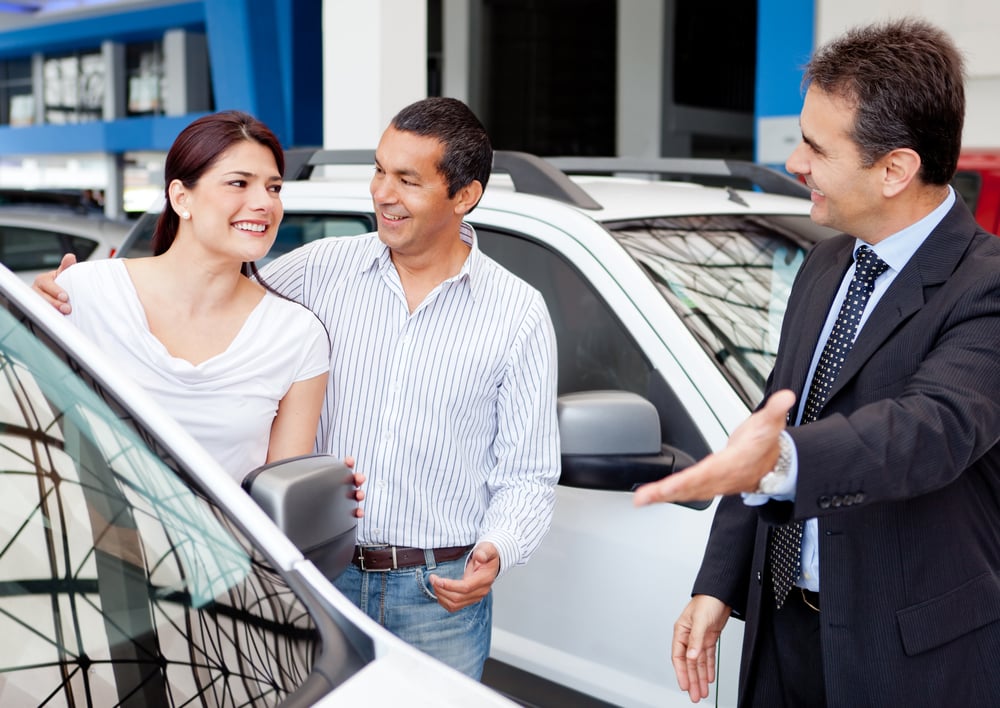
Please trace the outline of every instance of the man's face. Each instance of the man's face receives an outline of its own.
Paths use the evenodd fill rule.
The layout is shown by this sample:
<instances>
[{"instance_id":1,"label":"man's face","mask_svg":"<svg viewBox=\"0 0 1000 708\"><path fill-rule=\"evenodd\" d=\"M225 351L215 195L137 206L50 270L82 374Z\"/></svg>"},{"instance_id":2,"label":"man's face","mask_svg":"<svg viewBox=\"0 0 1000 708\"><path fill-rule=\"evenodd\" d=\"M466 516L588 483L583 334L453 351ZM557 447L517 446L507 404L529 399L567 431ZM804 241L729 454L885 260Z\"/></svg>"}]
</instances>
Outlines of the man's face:
<instances>
[{"instance_id":1,"label":"man's face","mask_svg":"<svg viewBox=\"0 0 1000 708\"><path fill-rule=\"evenodd\" d=\"M809 87L800 116L802 139L786 162L786 170L803 176L811 191L812 208L811 215L813 221L873 242L878 241L882 210L882 176L884 172L878 161L870 168L864 167L856 144L850 136L856 110L848 101L838 96L826 93L814 87Z\"/></svg>"},{"instance_id":2,"label":"man's face","mask_svg":"<svg viewBox=\"0 0 1000 708\"><path fill-rule=\"evenodd\" d=\"M444 151L444 145L437 139L395 129L390 126L383 135L376 150L375 169L370 186L380 239L397 255L418 256L425 254L438 245L457 238L457 230L464 212L458 208L458 195L449 199L447 182L437 168Z\"/></svg>"}]
</instances>

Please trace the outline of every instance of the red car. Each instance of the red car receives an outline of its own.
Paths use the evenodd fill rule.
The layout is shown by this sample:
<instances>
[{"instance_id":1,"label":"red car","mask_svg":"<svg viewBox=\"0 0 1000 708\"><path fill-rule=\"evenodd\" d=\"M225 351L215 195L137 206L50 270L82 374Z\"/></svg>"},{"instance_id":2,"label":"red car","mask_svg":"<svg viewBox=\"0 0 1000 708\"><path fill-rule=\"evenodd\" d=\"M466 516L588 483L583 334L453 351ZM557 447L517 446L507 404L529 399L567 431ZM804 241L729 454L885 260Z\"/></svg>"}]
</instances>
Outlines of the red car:
<instances>
[{"instance_id":1,"label":"red car","mask_svg":"<svg viewBox=\"0 0 1000 708\"><path fill-rule=\"evenodd\" d=\"M996 234L1000 231L1000 148L993 149L969 149L962 152L958 164L958 170L952 183L956 190L965 200L975 215L979 224L989 232Z\"/></svg>"}]
</instances>

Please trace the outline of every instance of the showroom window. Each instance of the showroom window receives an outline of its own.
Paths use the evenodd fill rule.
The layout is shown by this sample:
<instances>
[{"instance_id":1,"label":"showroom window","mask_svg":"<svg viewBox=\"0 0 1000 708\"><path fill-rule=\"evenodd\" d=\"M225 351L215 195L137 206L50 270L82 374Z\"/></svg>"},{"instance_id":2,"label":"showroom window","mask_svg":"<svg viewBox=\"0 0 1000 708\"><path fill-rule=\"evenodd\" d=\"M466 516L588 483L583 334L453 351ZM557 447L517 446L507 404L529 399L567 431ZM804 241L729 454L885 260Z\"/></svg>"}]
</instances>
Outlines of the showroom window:
<instances>
[{"instance_id":1,"label":"showroom window","mask_svg":"<svg viewBox=\"0 0 1000 708\"><path fill-rule=\"evenodd\" d=\"M164 111L164 66L162 41L128 44L125 51L126 65L127 99L127 116L162 115Z\"/></svg>"},{"instance_id":2,"label":"showroom window","mask_svg":"<svg viewBox=\"0 0 1000 708\"><path fill-rule=\"evenodd\" d=\"M0 124L7 125L29 125L35 122L31 64L30 58L0 61Z\"/></svg>"},{"instance_id":3,"label":"showroom window","mask_svg":"<svg viewBox=\"0 0 1000 708\"><path fill-rule=\"evenodd\" d=\"M81 51L63 55L45 57L43 64L43 81L44 123L61 125L100 120L102 116L107 77L104 57L100 50L86 52Z\"/></svg>"}]
</instances>

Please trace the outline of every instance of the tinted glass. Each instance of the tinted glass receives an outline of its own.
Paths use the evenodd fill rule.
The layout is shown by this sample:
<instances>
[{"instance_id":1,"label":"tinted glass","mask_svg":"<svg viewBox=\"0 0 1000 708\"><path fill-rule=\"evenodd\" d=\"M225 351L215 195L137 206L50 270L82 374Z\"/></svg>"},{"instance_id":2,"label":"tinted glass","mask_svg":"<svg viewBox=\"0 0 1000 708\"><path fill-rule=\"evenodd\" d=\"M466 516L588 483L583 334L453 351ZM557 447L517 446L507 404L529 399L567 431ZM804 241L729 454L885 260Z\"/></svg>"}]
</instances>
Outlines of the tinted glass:
<instances>
[{"instance_id":1,"label":"tinted glass","mask_svg":"<svg viewBox=\"0 0 1000 708\"><path fill-rule=\"evenodd\" d=\"M297 247L327 236L346 236L367 233L375 230L374 217L366 214L305 214L301 213L291 214L286 213L280 226L275 242L266 258L260 260L257 264L261 265ZM142 216L128 236L119 253L120 257L139 257L152 255L151 240L155 229L158 213L147 213Z\"/></svg>"},{"instance_id":2,"label":"tinted glass","mask_svg":"<svg viewBox=\"0 0 1000 708\"><path fill-rule=\"evenodd\" d=\"M812 224L807 216L753 217L719 215L654 219L606 225L658 287L662 295L684 321L717 366L749 406L755 406L762 399L764 383L773 365L790 286L809 246L828 232Z\"/></svg>"},{"instance_id":3,"label":"tinted glass","mask_svg":"<svg viewBox=\"0 0 1000 708\"><path fill-rule=\"evenodd\" d=\"M71 237L61 233L48 230L7 225L0 225L0 261L10 269L14 271L53 269L58 267L64 253L73 252L79 260L87 260L98 246L97 241L77 236Z\"/></svg>"},{"instance_id":4,"label":"tinted glass","mask_svg":"<svg viewBox=\"0 0 1000 708\"><path fill-rule=\"evenodd\" d=\"M975 213L977 208L982 186L982 178L977 172L969 171L958 171L952 179L951 184L958 194L965 202L971 212Z\"/></svg>"},{"instance_id":5,"label":"tinted glass","mask_svg":"<svg viewBox=\"0 0 1000 708\"><path fill-rule=\"evenodd\" d=\"M532 240L478 226L477 235L483 251L540 291L546 302L557 337L557 350L559 361L558 394L592 390L628 390L647 397L652 366L631 336L603 299L581 275L561 256Z\"/></svg>"},{"instance_id":6,"label":"tinted glass","mask_svg":"<svg viewBox=\"0 0 1000 708\"><path fill-rule=\"evenodd\" d=\"M220 509L194 491L150 435L72 360L43 345L44 337L6 308L0 310L0 632L0 691L4 705L154 706L275 704L306 680L319 636L305 607Z\"/></svg>"}]
</instances>

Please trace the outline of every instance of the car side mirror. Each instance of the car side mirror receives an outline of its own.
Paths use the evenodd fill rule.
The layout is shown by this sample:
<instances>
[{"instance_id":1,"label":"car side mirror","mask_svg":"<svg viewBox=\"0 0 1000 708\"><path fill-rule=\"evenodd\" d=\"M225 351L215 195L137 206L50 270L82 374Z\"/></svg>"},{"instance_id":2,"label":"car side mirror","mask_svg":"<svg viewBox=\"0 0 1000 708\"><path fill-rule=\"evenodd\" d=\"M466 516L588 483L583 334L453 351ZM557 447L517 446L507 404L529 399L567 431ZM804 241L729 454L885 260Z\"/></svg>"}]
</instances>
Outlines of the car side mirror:
<instances>
[{"instance_id":1,"label":"car side mirror","mask_svg":"<svg viewBox=\"0 0 1000 708\"><path fill-rule=\"evenodd\" d=\"M566 394L559 397L557 407L561 446L562 471L559 484L582 488L618 491L632 491L642 484L658 480L694 464L694 458L678 448L662 444L658 412L651 402L634 393L625 391L588 391ZM709 500L681 504L696 509L708 508Z\"/></svg>"},{"instance_id":2,"label":"car side mirror","mask_svg":"<svg viewBox=\"0 0 1000 708\"><path fill-rule=\"evenodd\" d=\"M356 542L356 502L353 472L339 459L331 455L317 454L286 459L256 468L242 482L243 488L310 561L331 580L338 576L350 562Z\"/></svg>"}]
</instances>

